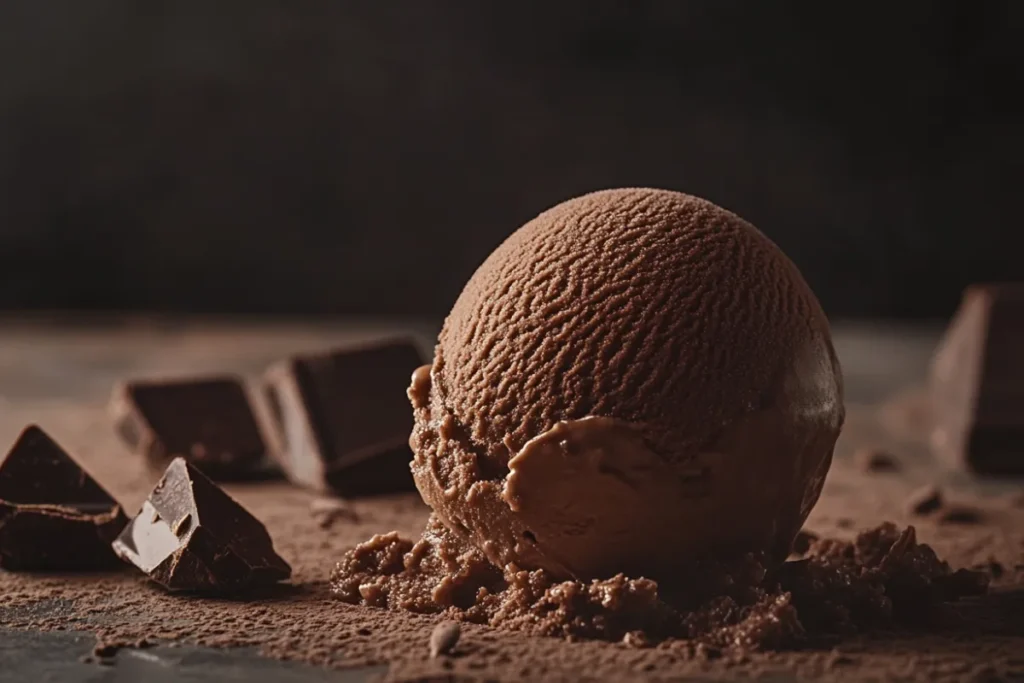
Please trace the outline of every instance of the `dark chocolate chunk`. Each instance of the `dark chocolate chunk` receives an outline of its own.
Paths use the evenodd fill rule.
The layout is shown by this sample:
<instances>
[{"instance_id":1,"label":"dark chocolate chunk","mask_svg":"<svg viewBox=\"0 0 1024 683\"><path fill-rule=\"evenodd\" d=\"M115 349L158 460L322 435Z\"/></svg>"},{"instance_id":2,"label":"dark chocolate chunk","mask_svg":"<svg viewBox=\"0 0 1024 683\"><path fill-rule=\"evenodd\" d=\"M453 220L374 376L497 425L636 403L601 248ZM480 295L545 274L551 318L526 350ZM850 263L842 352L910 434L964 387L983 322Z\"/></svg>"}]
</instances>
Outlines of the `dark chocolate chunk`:
<instances>
[{"instance_id":1,"label":"dark chocolate chunk","mask_svg":"<svg viewBox=\"0 0 1024 683\"><path fill-rule=\"evenodd\" d=\"M931 370L931 388L936 420L932 441L939 453L978 473L996 475L1024 475L1024 284L974 285L965 292L961 305L936 353Z\"/></svg>"},{"instance_id":2,"label":"dark chocolate chunk","mask_svg":"<svg viewBox=\"0 0 1024 683\"><path fill-rule=\"evenodd\" d=\"M279 458L283 470L292 481L315 490L330 490L348 497L414 489L409 466L412 456L408 443L413 424L412 412L406 393L413 372L425 362L417 347L408 340L394 340L371 346L343 349L324 354L294 357L270 369L265 377L264 392L283 444Z\"/></svg>"},{"instance_id":3,"label":"dark chocolate chunk","mask_svg":"<svg viewBox=\"0 0 1024 683\"><path fill-rule=\"evenodd\" d=\"M36 425L26 428L0 463L0 567L10 570L93 570L117 566L117 559L110 546L111 542L128 522L120 505L54 441Z\"/></svg>"},{"instance_id":4,"label":"dark chocolate chunk","mask_svg":"<svg viewBox=\"0 0 1024 683\"><path fill-rule=\"evenodd\" d=\"M116 388L112 404L118 433L134 450L145 455L157 470L163 470L174 457L182 457L216 480L246 479L267 474L267 448L251 404L241 381L233 376L160 381L133 381Z\"/></svg>"},{"instance_id":5,"label":"dark chocolate chunk","mask_svg":"<svg viewBox=\"0 0 1024 683\"><path fill-rule=\"evenodd\" d=\"M201 472L181 458L175 458L151 493L140 512L112 545L119 556L140 568L152 580L173 591L212 592L228 593L269 585L288 578L291 573L290 566L274 552L271 538L263 525Z\"/></svg>"}]
</instances>

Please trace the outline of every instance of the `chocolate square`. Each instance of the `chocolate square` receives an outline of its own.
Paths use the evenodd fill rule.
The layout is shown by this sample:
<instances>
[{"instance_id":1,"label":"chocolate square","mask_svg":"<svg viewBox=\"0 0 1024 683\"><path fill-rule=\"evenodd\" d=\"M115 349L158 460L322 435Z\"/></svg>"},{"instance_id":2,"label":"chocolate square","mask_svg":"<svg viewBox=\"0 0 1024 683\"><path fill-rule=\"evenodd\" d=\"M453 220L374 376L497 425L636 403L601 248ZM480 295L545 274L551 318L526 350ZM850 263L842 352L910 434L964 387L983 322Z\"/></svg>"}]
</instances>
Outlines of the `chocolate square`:
<instances>
[{"instance_id":1,"label":"chocolate square","mask_svg":"<svg viewBox=\"0 0 1024 683\"><path fill-rule=\"evenodd\" d=\"M339 349L324 354L296 356L273 367L266 374L263 391L283 445L278 458L286 474L292 481L317 490L330 490L347 495L362 495L414 489L409 465L412 456L408 443L413 424L412 411L406 393L413 371L426 362L418 349L410 340L390 340L373 345Z\"/></svg>"},{"instance_id":2,"label":"chocolate square","mask_svg":"<svg viewBox=\"0 0 1024 683\"><path fill-rule=\"evenodd\" d=\"M931 370L931 388L935 418L935 430L931 439L938 451L958 464L980 474L1024 476L1024 284L1001 284L997 285L974 285L966 290L961 304L936 353Z\"/></svg>"},{"instance_id":3,"label":"chocolate square","mask_svg":"<svg viewBox=\"0 0 1024 683\"><path fill-rule=\"evenodd\" d=\"M153 467L162 471L173 458L182 457L212 478L220 480L245 479L266 474L267 447L248 396L241 380L231 376L220 376L166 380L139 380L127 382L115 390L112 406L118 433L129 446L149 459Z\"/></svg>"}]
</instances>

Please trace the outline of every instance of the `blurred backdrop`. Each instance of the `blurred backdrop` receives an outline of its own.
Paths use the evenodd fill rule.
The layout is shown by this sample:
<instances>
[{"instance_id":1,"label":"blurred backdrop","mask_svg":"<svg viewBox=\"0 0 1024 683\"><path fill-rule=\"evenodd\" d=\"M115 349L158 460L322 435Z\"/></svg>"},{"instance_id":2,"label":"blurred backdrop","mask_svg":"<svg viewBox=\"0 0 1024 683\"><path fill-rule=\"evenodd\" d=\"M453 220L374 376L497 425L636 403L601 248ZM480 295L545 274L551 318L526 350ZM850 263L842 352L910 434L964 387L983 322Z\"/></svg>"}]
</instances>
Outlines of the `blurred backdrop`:
<instances>
[{"instance_id":1,"label":"blurred backdrop","mask_svg":"<svg viewBox=\"0 0 1024 683\"><path fill-rule=\"evenodd\" d=\"M1024 161L1022 114L1024 1L799 2L628 0L477 2L470 0L221 0L5 0L0 3L0 309L44 308L441 316L484 256L516 227L553 203L590 190L625 185L659 186L702 195L748 218L790 253L833 316L946 316L970 280L1024 279L1024 261L1015 249Z\"/></svg>"}]
</instances>

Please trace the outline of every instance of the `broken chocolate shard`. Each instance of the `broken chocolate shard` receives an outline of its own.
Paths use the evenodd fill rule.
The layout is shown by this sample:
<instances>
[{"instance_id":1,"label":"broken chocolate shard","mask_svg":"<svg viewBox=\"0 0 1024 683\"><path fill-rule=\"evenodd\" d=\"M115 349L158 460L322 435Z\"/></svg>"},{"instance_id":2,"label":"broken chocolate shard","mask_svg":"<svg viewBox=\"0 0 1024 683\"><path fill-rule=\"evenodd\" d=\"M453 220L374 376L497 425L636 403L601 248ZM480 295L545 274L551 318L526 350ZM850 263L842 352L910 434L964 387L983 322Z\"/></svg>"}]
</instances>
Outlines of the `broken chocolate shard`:
<instances>
[{"instance_id":1,"label":"broken chocolate shard","mask_svg":"<svg viewBox=\"0 0 1024 683\"><path fill-rule=\"evenodd\" d=\"M406 394L412 373L425 362L416 345L409 340L391 340L374 345L342 349L327 353L294 357L271 368L266 374L264 391L282 446L278 457L283 470L293 482L320 491L331 491L349 497L413 490L414 486L409 467L412 456L408 443L413 424L412 412Z\"/></svg>"},{"instance_id":2,"label":"broken chocolate shard","mask_svg":"<svg viewBox=\"0 0 1024 683\"><path fill-rule=\"evenodd\" d=\"M0 567L10 570L41 571L97 570L117 566L118 561L109 544L129 522L120 505L65 451L39 427L32 425L24 430L0 463Z\"/></svg>"},{"instance_id":3,"label":"broken chocolate shard","mask_svg":"<svg viewBox=\"0 0 1024 683\"><path fill-rule=\"evenodd\" d=\"M931 369L931 390L936 422L931 441L940 454L980 474L1001 475L1024 475L1024 352L1024 283L995 285L976 285L967 289L960 306L937 351Z\"/></svg>"},{"instance_id":4,"label":"broken chocolate shard","mask_svg":"<svg viewBox=\"0 0 1024 683\"><path fill-rule=\"evenodd\" d=\"M267 475L267 447L245 388L238 378L225 376L161 381L133 381L116 388L111 405L118 433L132 449L144 455L158 471L162 471L173 458L181 456L215 480L247 479Z\"/></svg>"},{"instance_id":5,"label":"broken chocolate shard","mask_svg":"<svg viewBox=\"0 0 1024 683\"><path fill-rule=\"evenodd\" d=\"M135 565L157 583L172 591L231 593L270 585L289 577L292 569L274 550L271 538L263 525L200 471L182 458L176 458L172 462L136 517L113 543L114 550L123 559Z\"/></svg>"}]
</instances>

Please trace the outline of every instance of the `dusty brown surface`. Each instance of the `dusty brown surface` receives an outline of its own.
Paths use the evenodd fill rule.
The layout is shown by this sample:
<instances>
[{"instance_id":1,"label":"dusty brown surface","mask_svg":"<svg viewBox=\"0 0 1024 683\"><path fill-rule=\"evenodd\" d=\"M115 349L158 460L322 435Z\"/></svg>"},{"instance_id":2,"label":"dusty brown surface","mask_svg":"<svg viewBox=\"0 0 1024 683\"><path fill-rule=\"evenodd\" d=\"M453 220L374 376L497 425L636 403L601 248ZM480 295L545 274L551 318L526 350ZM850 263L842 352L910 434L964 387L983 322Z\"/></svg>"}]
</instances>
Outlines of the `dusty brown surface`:
<instances>
[{"instance_id":1,"label":"dusty brown surface","mask_svg":"<svg viewBox=\"0 0 1024 683\"><path fill-rule=\"evenodd\" d=\"M495 680L666 680L689 676L728 678L756 675L817 676L854 680L994 680L1024 675L1024 510L1019 487L1009 484L985 484L930 464L919 437L928 415L917 393L896 395L884 387L879 392L895 396L874 406L853 400L834 466L806 527L822 537L852 538L856 531L888 520L916 525L919 539L929 543L954 567L987 566L993 577L993 595L958 602L946 618L934 620L927 628L850 636L807 650L706 658L677 647L635 648L622 644L531 636L465 623L453 657L429 658L430 635L440 618L351 606L331 598L326 584L333 565L347 549L377 533L393 531L416 538L426 522L428 510L413 496L352 502L350 514L325 528L309 507L316 496L281 482L229 486L228 491L266 524L281 555L294 567L293 581L273 594L245 601L169 596L130 570L99 575L47 576L0 573L0 627L91 630L110 642L133 642L140 638L186 640L214 646L255 645L268 655L341 667L370 662L389 662L393 681L453 673ZM114 378L127 375L219 369L254 374L283 352L323 347L351 332L254 330L196 335L166 329L158 332L126 333L67 336L5 333L0 358L0 440L9 444L27 421L40 422L132 511L137 509L154 479L143 463L131 458L115 437L104 405ZM932 481L944 489L945 506L971 510L974 514L908 516L905 501L913 490ZM901 472L865 473L854 463L853 452L867 446L889 450L906 465ZM865 335L839 342L840 356L857 357ZM850 361L853 376L870 377L872 372ZM872 395L855 387L854 397Z\"/></svg>"}]
</instances>

